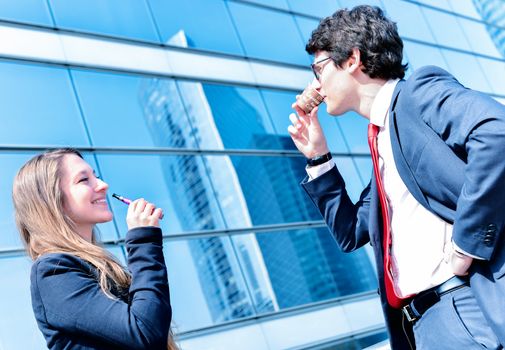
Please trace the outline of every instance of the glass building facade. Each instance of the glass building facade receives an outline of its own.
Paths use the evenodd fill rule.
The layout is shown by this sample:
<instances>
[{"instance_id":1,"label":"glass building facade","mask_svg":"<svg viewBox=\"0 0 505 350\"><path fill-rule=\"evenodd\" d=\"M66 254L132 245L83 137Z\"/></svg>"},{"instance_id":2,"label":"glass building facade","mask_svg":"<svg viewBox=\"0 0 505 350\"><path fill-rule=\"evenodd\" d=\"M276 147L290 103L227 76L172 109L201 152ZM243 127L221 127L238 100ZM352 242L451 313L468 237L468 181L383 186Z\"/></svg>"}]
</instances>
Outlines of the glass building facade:
<instances>
[{"instance_id":1,"label":"glass building facade","mask_svg":"<svg viewBox=\"0 0 505 350\"><path fill-rule=\"evenodd\" d=\"M318 212L298 184L305 175L305 161L295 148L287 132L291 103L313 77L304 45L320 19L340 8L365 3L379 6L396 21L405 45L405 59L411 70L433 63L453 73L463 84L505 103L505 3L500 0L378 0L357 2L350 0L190 0L182 1L160 0L0 0L0 197L0 269L3 287L0 292L0 349L45 349L45 344L32 313L29 288L30 265L15 228L11 198L12 179L19 167L34 154L49 148L75 146L115 192L131 198L143 197L163 208L164 249L171 288L175 332L182 349L360 349L386 338L370 247L351 254L341 253ZM352 199L357 200L371 173L366 136L366 120L351 113L335 118L321 111L321 122ZM126 205L108 198L115 220L99 227L103 244L125 262Z\"/></svg>"}]
</instances>

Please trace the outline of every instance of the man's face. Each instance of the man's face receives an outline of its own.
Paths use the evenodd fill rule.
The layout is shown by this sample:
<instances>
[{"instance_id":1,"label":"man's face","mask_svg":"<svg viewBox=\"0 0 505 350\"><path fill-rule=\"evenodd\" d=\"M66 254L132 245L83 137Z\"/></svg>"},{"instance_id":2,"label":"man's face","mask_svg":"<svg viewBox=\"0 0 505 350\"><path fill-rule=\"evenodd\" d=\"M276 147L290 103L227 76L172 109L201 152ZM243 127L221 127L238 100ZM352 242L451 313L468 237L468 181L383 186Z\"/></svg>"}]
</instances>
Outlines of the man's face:
<instances>
[{"instance_id":1,"label":"man's face","mask_svg":"<svg viewBox=\"0 0 505 350\"><path fill-rule=\"evenodd\" d=\"M351 95L352 89L352 81L350 73L345 69L345 63L343 68L337 67L334 61L326 58L330 57L329 53L324 51L319 51L315 53L313 68L314 72L319 79L314 78L313 85L325 98L324 101L327 107L327 112L331 115L339 115L343 114L351 109L352 103Z\"/></svg>"}]
</instances>

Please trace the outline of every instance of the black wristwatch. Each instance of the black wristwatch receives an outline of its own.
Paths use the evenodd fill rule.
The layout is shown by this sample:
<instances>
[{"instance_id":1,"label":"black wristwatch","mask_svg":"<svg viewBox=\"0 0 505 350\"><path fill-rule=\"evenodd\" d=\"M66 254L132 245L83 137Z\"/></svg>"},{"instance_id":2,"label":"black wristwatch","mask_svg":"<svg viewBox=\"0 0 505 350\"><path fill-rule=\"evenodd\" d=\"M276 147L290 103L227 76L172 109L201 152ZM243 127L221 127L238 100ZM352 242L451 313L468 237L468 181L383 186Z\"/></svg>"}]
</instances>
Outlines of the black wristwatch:
<instances>
[{"instance_id":1,"label":"black wristwatch","mask_svg":"<svg viewBox=\"0 0 505 350\"><path fill-rule=\"evenodd\" d=\"M320 156L315 156L317 157L307 159L307 165L310 166L315 166L320 165L327 162L331 159L332 159L332 156L330 152Z\"/></svg>"}]
</instances>

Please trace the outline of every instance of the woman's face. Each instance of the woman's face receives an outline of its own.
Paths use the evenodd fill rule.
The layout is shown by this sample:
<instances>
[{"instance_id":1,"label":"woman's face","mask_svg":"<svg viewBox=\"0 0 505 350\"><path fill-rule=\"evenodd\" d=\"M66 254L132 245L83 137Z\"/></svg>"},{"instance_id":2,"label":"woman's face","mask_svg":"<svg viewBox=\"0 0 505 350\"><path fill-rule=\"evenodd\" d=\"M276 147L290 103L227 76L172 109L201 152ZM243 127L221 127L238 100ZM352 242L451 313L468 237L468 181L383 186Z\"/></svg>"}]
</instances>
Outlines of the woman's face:
<instances>
[{"instance_id":1,"label":"woman's face","mask_svg":"<svg viewBox=\"0 0 505 350\"><path fill-rule=\"evenodd\" d=\"M63 157L61 165L62 176L61 181L61 186L64 196L64 211L75 223L79 234L86 240L91 241L92 235L92 230L94 225L112 220L112 213L109 209L106 198L106 193L108 189L108 185L97 177L91 167L81 158L73 154L68 154Z\"/></svg>"}]
</instances>

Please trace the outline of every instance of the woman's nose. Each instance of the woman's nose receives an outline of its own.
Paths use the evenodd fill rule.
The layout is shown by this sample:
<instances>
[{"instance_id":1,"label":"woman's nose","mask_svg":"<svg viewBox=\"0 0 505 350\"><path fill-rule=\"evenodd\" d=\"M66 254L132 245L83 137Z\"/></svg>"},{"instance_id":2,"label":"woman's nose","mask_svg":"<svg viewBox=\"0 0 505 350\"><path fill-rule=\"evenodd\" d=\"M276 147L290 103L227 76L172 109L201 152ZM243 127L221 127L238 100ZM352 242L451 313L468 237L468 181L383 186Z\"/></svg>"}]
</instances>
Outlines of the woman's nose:
<instances>
[{"instance_id":1,"label":"woman's nose","mask_svg":"<svg viewBox=\"0 0 505 350\"><path fill-rule=\"evenodd\" d=\"M100 179L97 179L97 182L96 191L101 191L106 190L110 187L109 186L107 183Z\"/></svg>"}]
</instances>

